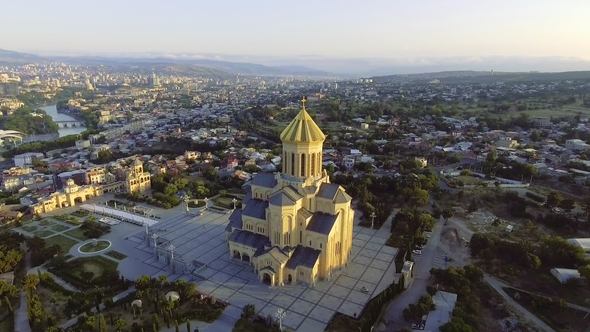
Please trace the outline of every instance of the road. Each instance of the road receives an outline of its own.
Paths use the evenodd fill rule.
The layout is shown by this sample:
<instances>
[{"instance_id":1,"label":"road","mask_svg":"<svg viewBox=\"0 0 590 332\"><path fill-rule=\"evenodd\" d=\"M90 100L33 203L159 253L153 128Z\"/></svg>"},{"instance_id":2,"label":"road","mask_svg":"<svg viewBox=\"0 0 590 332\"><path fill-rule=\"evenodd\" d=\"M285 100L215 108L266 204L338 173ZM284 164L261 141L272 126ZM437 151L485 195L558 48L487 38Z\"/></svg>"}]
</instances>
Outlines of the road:
<instances>
[{"instance_id":1,"label":"road","mask_svg":"<svg viewBox=\"0 0 590 332\"><path fill-rule=\"evenodd\" d=\"M534 324L543 331L550 332L554 332L554 330L533 314L523 307L513 299L506 293L504 292L503 287L510 286L492 277L485 274L484 280L493 288L504 298L508 305L512 307L518 311L522 316Z\"/></svg>"},{"instance_id":2,"label":"road","mask_svg":"<svg viewBox=\"0 0 590 332\"><path fill-rule=\"evenodd\" d=\"M503 287L509 287L511 286L503 282L488 274L484 274L484 280L502 296L508 305L516 310L520 315L533 324L541 331L553 332L554 330L533 314L519 304L511 298L508 294L504 292ZM469 262L462 261L459 259L453 256L451 252L445 247L440 247L445 251L449 257L452 257L455 262L461 266L467 265Z\"/></svg>"},{"instance_id":3,"label":"road","mask_svg":"<svg viewBox=\"0 0 590 332\"><path fill-rule=\"evenodd\" d=\"M402 311L410 304L417 302L420 297L426 293L426 288L430 275L429 271L434 266L434 260L441 234L444 222L443 220L439 220L435 226L428 244L422 250L422 254L419 260L414 264L414 279L407 290L402 293L394 302L390 303L385 312L382 319L387 322L387 326L380 324L374 330L384 332L396 331L403 327L409 327L403 317Z\"/></svg>"},{"instance_id":4,"label":"road","mask_svg":"<svg viewBox=\"0 0 590 332\"><path fill-rule=\"evenodd\" d=\"M14 332L31 332L31 330L27 313L27 298L25 290L21 290L20 299L20 306L16 311L14 317ZM27 250L27 246L23 244L25 255L25 271L28 271L30 267L30 254Z\"/></svg>"}]
</instances>

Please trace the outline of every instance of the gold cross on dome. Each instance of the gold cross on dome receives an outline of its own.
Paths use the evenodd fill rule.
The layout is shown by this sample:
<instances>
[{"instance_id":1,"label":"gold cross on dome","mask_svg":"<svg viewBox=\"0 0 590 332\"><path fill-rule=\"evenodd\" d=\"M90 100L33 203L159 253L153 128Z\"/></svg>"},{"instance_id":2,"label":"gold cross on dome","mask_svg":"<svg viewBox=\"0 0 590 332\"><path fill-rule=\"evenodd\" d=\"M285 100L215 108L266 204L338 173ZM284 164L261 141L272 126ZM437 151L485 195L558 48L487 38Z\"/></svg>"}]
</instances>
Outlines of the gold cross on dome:
<instances>
[{"instance_id":1,"label":"gold cross on dome","mask_svg":"<svg viewBox=\"0 0 590 332\"><path fill-rule=\"evenodd\" d=\"M305 109L306 98L307 97L303 96L301 101L302 103L302 108Z\"/></svg>"}]
</instances>

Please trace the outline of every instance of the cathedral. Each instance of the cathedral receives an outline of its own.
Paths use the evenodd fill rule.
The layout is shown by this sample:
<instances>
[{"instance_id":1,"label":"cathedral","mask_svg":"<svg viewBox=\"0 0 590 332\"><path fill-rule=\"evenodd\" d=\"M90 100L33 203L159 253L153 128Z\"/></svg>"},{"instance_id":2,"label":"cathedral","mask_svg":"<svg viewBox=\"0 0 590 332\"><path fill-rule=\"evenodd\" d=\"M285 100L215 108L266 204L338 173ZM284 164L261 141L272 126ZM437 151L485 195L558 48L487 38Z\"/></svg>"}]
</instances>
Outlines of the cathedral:
<instances>
[{"instance_id":1,"label":"cathedral","mask_svg":"<svg viewBox=\"0 0 590 332\"><path fill-rule=\"evenodd\" d=\"M302 109L280 135L283 147L282 164L282 173L258 173L249 184L251 188L244 198L241 209L236 209L229 218L229 223L226 228L231 258L250 263L261 281L272 286L301 283L313 286L319 279L329 279L334 271L345 267L348 262L352 246L354 212L351 207L351 198L340 185L330 183L328 175L322 167L322 149L326 136L305 110L305 98L302 102Z\"/></svg>"}]
</instances>

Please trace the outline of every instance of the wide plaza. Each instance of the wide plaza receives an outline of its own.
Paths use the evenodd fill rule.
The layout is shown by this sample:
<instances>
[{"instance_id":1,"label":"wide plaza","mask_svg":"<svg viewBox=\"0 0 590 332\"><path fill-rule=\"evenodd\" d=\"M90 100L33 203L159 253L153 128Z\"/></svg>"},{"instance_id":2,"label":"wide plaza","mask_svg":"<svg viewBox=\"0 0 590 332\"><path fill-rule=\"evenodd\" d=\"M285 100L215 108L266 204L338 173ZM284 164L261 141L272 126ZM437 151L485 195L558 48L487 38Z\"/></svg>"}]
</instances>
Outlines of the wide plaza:
<instances>
[{"instance_id":1,"label":"wide plaza","mask_svg":"<svg viewBox=\"0 0 590 332\"><path fill-rule=\"evenodd\" d=\"M150 234L158 234L159 238L166 239L166 246L173 245L175 259L187 262L197 261L203 264L195 274L172 270L172 265L159 260L148 240L145 228L125 221L113 226L111 232L101 237L112 244L106 251L89 255L99 255L118 262L118 269L124 277L133 280L144 274L156 278L163 274L171 281L181 279L196 283L199 291L230 303L227 314L237 321L242 308L248 304L254 304L259 314L273 316L280 307L288 311L282 323L294 331L323 331L336 311L350 316L359 315L367 302L391 284L394 279L395 266L394 259L397 249L385 245L390 234L388 226L376 231L355 225L351 261L345 269L335 272L330 280L319 280L313 288L305 285L286 285L282 287L270 287L259 280L249 263L230 258L225 229L228 223L229 214L191 209L191 213L187 213L180 206L169 210L154 208L154 212L159 218L157 223L149 228ZM70 207L43 216L52 222L71 228L72 226L52 219L52 214L69 214L79 208ZM70 247L69 253L76 258L90 256L77 250L86 242L82 241ZM128 256L120 261L105 255L110 249ZM105 196L101 199L94 199L90 204L104 204ZM60 236L69 237L65 230L49 237Z\"/></svg>"},{"instance_id":2,"label":"wide plaza","mask_svg":"<svg viewBox=\"0 0 590 332\"><path fill-rule=\"evenodd\" d=\"M198 269L200 273L175 273L171 265L160 261L156 256L145 235L145 231L137 226L135 234L125 236L124 245L116 245L117 249L128 256L119 266L120 271L126 278L133 279L145 274L154 277L166 275L170 281L180 279L195 282L199 291L228 302L233 306L241 308L248 304L254 304L262 316L273 315L280 308L287 309L287 314L283 321L284 325L295 331L323 331L336 311L352 316L360 314L365 304L393 281L395 265L392 261L398 249L385 246L389 233L387 229L375 230L354 226L354 234L352 260L344 270L336 272L331 279L318 282L313 288L303 285L288 285L281 287L271 287L259 281L257 275L248 263L230 258L225 230L230 215L206 210L202 213L188 214L180 212L175 216L164 217L160 222L150 228L150 233L154 233L174 246L174 256L187 262L197 261L206 265ZM113 232L117 232L118 226L114 226Z\"/></svg>"}]
</instances>

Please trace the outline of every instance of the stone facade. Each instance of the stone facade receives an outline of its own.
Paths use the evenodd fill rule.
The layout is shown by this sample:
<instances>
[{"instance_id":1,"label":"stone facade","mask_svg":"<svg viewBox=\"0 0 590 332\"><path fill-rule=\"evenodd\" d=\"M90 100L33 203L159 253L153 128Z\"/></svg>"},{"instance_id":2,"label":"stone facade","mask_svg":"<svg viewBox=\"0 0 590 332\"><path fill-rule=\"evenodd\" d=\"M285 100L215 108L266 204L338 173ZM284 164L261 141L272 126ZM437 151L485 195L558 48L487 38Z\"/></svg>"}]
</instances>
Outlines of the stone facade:
<instances>
[{"instance_id":1,"label":"stone facade","mask_svg":"<svg viewBox=\"0 0 590 332\"><path fill-rule=\"evenodd\" d=\"M231 258L248 262L258 274L260 280L272 286L293 283L304 283L313 285L320 279L330 278L333 271L345 267L348 262L352 244L354 212L351 207L351 198L341 186L330 183L328 175L322 168L322 149L325 136L306 111L304 103L302 110L280 135L283 145L283 171L279 173L258 173L251 182L250 189L243 202L242 208L234 211L230 217L230 221L226 229Z\"/></svg>"}]
</instances>

